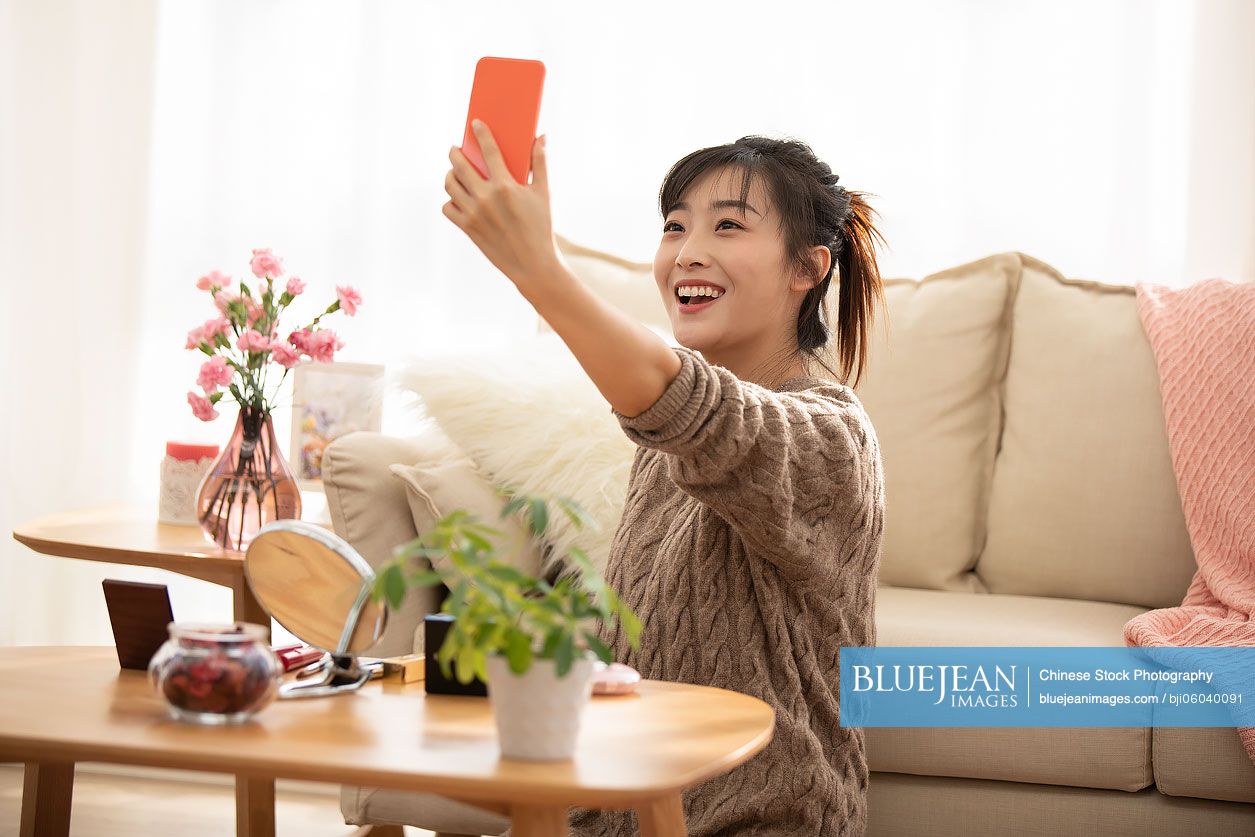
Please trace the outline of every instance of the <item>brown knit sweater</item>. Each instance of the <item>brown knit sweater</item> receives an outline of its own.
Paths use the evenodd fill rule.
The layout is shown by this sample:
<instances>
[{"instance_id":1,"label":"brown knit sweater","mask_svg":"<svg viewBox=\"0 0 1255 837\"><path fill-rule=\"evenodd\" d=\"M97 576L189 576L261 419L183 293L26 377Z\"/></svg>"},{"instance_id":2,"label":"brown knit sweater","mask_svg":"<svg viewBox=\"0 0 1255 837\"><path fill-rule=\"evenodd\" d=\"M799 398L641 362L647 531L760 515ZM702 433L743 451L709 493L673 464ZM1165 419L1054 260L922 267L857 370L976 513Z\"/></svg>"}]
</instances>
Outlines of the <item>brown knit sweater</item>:
<instances>
[{"instance_id":1,"label":"brown knit sweater","mask_svg":"<svg viewBox=\"0 0 1255 837\"><path fill-rule=\"evenodd\" d=\"M637 446L623 512L609 555L606 578L643 620L640 651L633 651L617 628L601 630L616 657L648 678L717 686L758 697L773 706L777 716L773 739L763 751L731 772L684 791L683 802L689 835L862 835L866 829L868 773L862 730L839 727L839 647L875 645L874 607L883 523L884 495L882 464L876 432L852 388L817 377L794 378L771 390L743 380L686 347L676 347L682 369L657 402L638 417L611 411ZM572 810L569 827L579 836L639 834L634 811Z\"/></svg>"}]
</instances>

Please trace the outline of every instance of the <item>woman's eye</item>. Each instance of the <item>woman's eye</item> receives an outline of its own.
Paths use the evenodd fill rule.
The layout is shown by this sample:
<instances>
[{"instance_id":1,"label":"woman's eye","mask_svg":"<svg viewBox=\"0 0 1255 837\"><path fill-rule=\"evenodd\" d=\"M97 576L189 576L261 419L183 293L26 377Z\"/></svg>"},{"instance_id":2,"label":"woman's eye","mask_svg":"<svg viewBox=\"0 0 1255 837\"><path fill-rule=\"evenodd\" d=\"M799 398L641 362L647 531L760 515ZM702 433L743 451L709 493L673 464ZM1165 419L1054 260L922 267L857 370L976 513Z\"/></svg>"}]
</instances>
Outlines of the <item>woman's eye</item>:
<instances>
[{"instance_id":1,"label":"woman's eye","mask_svg":"<svg viewBox=\"0 0 1255 837\"><path fill-rule=\"evenodd\" d=\"M721 224L732 224L735 228L740 228L740 225L735 222L728 219L723 219L717 226L717 230ZM669 228L673 226L679 227L677 222L672 221L665 224L663 230L664 233L670 231Z\"/></svg>"}]
</instances>

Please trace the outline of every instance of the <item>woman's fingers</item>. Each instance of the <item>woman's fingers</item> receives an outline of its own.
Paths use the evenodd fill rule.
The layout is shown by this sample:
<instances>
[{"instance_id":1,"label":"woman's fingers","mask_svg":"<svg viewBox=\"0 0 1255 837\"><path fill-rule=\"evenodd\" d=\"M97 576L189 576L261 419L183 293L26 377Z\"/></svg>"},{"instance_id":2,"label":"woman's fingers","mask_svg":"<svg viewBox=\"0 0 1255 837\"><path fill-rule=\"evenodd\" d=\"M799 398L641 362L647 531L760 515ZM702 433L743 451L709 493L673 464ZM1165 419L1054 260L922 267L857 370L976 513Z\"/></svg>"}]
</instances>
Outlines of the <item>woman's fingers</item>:
<instances>
[{"instance_id":1,"label":"woman's fingers","mask_svg":"<svg viewBox=\"0 0 1255 837\"><path fill-rule=\"evenodd\" d=\"M471 124L491 180L499 175L510 176L503 156L488 126L479 119L474 119Z\"/></svg>"},{"instance_id":2,"label":"woman's fingers","mask_svg":"<svg viewBox=\"0 0 1255 837\"><path fill-rule=\"evenodd\" d=\"M445 190L459 207L468 207L470 195L465 189L454 171L450 170L446 175L445 184Z\"/></svg>"},{"instance_id":3,"label":"woman's fingers","mask_svg":"<svg viewBox=\"0 0 1255 837\"><path fill-rule=\"evenodd\" d=\"M464 226L465 219L463 213L457 207L453 201L448 201L442 207L442 213L460 228Z\"/></svg>"},{"instance_id":4,"label":"woman's fingers","mask_svg":"<svg viewBox=\"0 0 1255 837\"><path fill-rule=\"evenodd\" d=\"M532 152L532 177L530 186L515 183L496 143L485 125L475 125L476 137L491 175L486 178L456 145L448 153L454 168L445 177L445 189L451 199L442 206L442 213L471 238L492 264L519 286L551 275L556 250L549 209L548 178L543 139L535 140Z\"/></svg>"},{"instance_id":5,"label":"woman's fingers","mask_svg":"<svg viewBox=\"0 0 1255 837\"><path fill-rule=\"evenodd\" d=\"M540 189L547 195L548 187L547 160L545 154L545 136L541 135L533 144L532 160L532 180L531 185Z\"/></svg>"},{"instance_id":6,"label":"woman's fingers","mask_svg":"<svg viewBox=\"0 0 1255 837\"><path fill-rule=\"evenodd\" d=\"M459 148L455 146L451 148L449 156L453 166L453 172L459 184L466 193L475 196L479 195L481 190L487 186L487 182Z\"/></svg>"}]
</instances>

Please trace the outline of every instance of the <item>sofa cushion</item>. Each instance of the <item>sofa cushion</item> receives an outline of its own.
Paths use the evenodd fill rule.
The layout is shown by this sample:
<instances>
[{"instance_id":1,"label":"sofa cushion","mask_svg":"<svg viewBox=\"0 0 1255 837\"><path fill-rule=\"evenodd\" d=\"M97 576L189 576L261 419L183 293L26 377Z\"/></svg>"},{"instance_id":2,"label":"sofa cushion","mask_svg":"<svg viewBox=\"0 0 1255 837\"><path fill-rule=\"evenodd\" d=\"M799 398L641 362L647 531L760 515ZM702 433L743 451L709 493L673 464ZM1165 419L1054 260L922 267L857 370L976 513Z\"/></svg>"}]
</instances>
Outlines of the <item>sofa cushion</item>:
<instances>
[{"instance_id":1,"label":"sofa cushion","mask_svg":"<svg viewBox=\"0 0 1255 837\"><path fill-rule=\"evenodd\" d=\"M976 571L991 592L1109 601L1155 608L1179 605L1196 570L1171 463L1155 361L1136 311L1134 287L1066 279L1047 265L1027 257L1014 307L1010 362L1005 384L1005 423L988 512L988 538Z\"/></svg>"},{"instance_id":2,"label":"sofa cushion","mask_svg":"<svg viewBox=\"0 0 1255 837\"><path fill-rule=\"evenodd\" d=\"M466 510L481 524L500 530L504 534L489 538L500 548L500 558L525 573L535 576L540 574L541 550L536 541L527 537L527 531L517 514L500 518L501 507L506 501L469 458L461 453L439 462L408 465L398 463L390 466L391 473L404 484L416 531L420 534L426 532L439 520L455 510ZM431 563L436 566L450 566L448 556L440 556Z\"/></svg>"},{"instance_id":3,"label":"sofa cushion","mask_svg":"<svg viewBox=\"0 0 1255 837\"><path fill-rule=\"evenodd\" d=\"M878 433L884 462L887 511L880 576L886 584L939 590L984 591L973 570L984 539L984 512L995 461L1000 422L1000 381L1005 368L1007 347L1006 324L1020 262L1015 253L994 255L918 279L885 279L888 324L874 323L866 372L857 392Z\"/></svg>"},{"instance_id":4,"label":"sofa cushion","mask_svg":"<svg viewBox=\"0 0 1255 837\"><path fill-rule=\"evenodd\" d=\"M397 384L418 396L417 410L432 420L494 485L516 485L522 492L554 500L563 496L573 499L586 513L592 525L578 526L554 504L542 540L546 545L543 573L550 575L573 545L581 548L597 568L604 570L622 511L635 447L623 432L603 396L557 333L533 336L489 353L448 352L410 359L397 374Z\"/></svg>"},{"instance_id":5,"label":"sofa cushion","mask_svg":"<svg viewBox=\"0 0 1255 837\"><path fill-rule=\"evenodd\" d=\"M1203 837L1209 835L1227 837L1255 834L1255 806L1205 800L1168 797L1149 787L1133 794L1075 787L1047 786L1024 783L872 773L868 791L868 837L1056 837L1063 834L1084 837Z\"/></svg>"},{"instance_id":6,"label":"sofa cushion","mask_svg":"<svg viewBox=\"0 0 1255 837\"><path fill-rule=\"evenodd\" d=\"M1203 798L1238 802L1255 803L1255 768L1233 727L1155 727L1152 733L1155 784L1161 792L1170 796Z\"/></svg>"},{"instance_id":7,"label":"sofa cushion","mask_svg":"<svg viewBox=\"0 0 1255 837\"><path fill-rule=\"evenodd\" d=\"M434 832L464 835L500 835L508 829L511 823L508 817L475 805L432 793L345 785L341 787L341 811L346 823L356 825L381 824L409 825Z\"/></svg>"},{"instance_id":8,"label":"sofa cushion","mask_svg":"<svg viewBox=\"0 0 1255 837\"><path fill-rule=\"evenodd\" d=\"M889 326L877 319L869 336L868 367L856 390L878 432L886 476L886 495L892 511L886 518L880 573L887 583L933 589L981 591L985 588L972 572L984 539L983 517L994 465L1000 422L999 384L1005 368L1011 291L1020 269L1019 254L1007 253L984 258L918 279L884 279ZM559 238L559 249L572 272L592 290L675 344L669 317L654 280L652 263L631 261ZM820 356L831 369L839 371L834 344ZM826 304L835 312L839 286L833 284ZM552 333L542 318L540 333Z\"/></svg>"},{"instance_id":9,"label":"sofa cushion","mask_svg":"<svg viewBox=\"0 0 1255 837\"><path fill-rule=\"evenodd\" d=\"M404 486L389 473L389 466L397 462L416 462L427 456L440 456L447 452L447 440L431 431L417 438L404 439L369 431L355 431L336 438L325 449L322 462L322 479L334 530L354 547L373 568L391 559L393 548L417 537ZM390 612L384 633L376 644L363 652L364 656L389 656L412 653L414 645L414 635L424 616L438 608L436 590L428 588L411 591L400 610Z\"/></svg>"},{"instance_id":10,"label":"sofa cushion","mask_svg":"<svg viewBox=\"0 0 1255 837\"><path fill-rule=\"evenodd\" d=\"M954 727L869 727L864 730L870 770L877 771L1136 791L1152 784L1151 729L1138 727ZM1108 603L997 594L977 594L882 587L876 592L877 645L887 646L1123 646L1122 625L1143 609Z\"/></svg>"},{"instance_id":11,"label":"sofa cushion","mask_svg":"<svg viewBox=\"0 0 1255 837\"><path fill-rule=\"evenodd\" d=\"M1123 646L1122 626L1131 618L1145 612L1145 608L1102 602L1002 594L965 595L958 593L886 586L877 589L877 645L895 646Z\"/></svg>"}]
</instances>

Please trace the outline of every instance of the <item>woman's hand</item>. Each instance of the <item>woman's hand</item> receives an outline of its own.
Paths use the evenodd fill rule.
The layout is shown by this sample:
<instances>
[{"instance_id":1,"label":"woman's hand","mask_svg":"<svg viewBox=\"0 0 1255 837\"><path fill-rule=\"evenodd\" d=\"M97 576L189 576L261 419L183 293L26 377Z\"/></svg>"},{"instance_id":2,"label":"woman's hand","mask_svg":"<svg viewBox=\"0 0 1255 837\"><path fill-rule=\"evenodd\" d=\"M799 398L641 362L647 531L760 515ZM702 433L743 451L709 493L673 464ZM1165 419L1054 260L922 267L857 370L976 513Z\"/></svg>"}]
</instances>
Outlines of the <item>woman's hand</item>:
<instances>
[{"instance_id":1,"label":"woman's hand","mask_svg":"<svg viewBox=\"0 0 1255 837\"><path fill-rule=\"evenodd\" d=\"M532 285L552 278L560 262L553 234L543 136L534 142L532 153L532 182L528 185L519 184L511 173L487 125L475 119L472 126L490 176L485 179L457 146L451 147L450 158L454 166L445 179L445 190L453 198L442 207L443 214L467 234L493 264L524 292Z\"/></svg>"}]
</instances>

